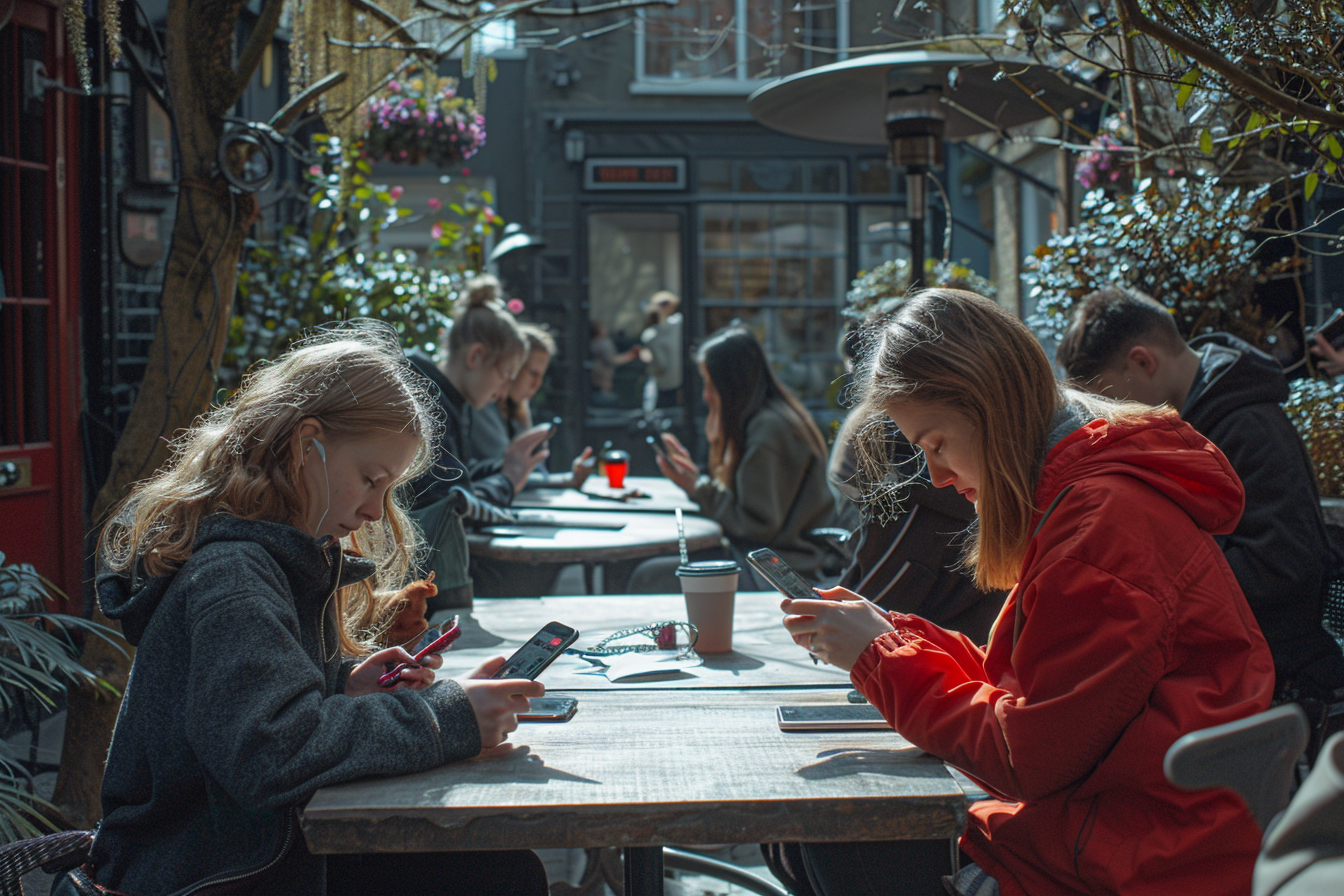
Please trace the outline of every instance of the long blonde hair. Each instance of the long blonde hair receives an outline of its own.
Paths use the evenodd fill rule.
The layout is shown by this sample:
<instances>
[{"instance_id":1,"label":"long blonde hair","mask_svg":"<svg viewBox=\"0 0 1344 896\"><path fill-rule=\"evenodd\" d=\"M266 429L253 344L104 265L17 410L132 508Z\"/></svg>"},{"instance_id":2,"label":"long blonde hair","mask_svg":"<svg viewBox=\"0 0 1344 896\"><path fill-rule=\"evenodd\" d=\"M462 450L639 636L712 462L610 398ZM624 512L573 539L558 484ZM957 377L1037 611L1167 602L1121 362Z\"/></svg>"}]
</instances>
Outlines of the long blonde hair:
<instances>
[{"instance_id":1,"label":"long blonde hair","mask_svg":"<svg viewBox=\"0 0 1344 896\"><path fill-rule=\"evenodd\" d=\"M101 536L100 549L105 565L114 571L157 576L173 574L191 556L200 520L213 513L301 526L309 499L299 480L301 457L294 454L292 434L304 418L315 418L332 437L355 437L378 432L413 433L420 443L410 467L386 494L381 520L367 523L345 538L344 546L374 562L377 571L373 579L341 590L336 597L342 650L355 655L372 647L389 611L375 596L374 587L395 591L410 581L418 542L417 531L402 509L401 487L430 466L441 426L420 377L407 365L392 328L372 321L357 321L319 332L298 344L276 361L252 369L226 405L212 409L173 441L170 461L152 477L138 484L112 515Z\"/></svg>"}]
</instances>

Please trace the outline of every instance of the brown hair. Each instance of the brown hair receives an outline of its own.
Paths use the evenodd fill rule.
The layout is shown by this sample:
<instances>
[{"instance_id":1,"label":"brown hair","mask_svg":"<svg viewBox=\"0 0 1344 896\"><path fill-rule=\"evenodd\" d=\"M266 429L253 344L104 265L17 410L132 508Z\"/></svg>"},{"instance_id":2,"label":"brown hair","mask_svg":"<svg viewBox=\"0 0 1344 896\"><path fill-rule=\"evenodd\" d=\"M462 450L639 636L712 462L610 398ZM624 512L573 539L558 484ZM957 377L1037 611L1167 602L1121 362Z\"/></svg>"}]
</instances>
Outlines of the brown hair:
<instances>
[{"instance_id":1,"label":"brown hair","mask_svg":"<svg viewBox=\"0 0 1344 896\"><path fill-rule=\"evenodd\" d=\"M486 348L486 363L509 366L511 380L525 359L529 349L519 325L500 297L500 283L493 275L482 275L469 281L447 338L447 348L450 357L468 346L479 343Z\"/></svg>"},{"instance_id":2,"label":"brown hair","mask_svg":"<svg viewBox=\"0 0 1344 896\"><path fill-rule=\"evenodd\" d=\"M342 649L353 655L371 648L391 608L376 599L372 585L395 591L410 581L418 535L401 506L400 487L429 467L441 427L422 380L405 361L394 330L375 321L355 321L309 336L276 361L253 368L227 403L206 413L173 442L170 462L152 477L138 484L112 515L99 540L104 561L111 570L156 576L172 574L190 558L201 518L216 513L299 526L309 501L298 477L301 458L292 451L292 435L303 419L314 418L333 436L355 437L376 432L411 432L421 441L412 464L385 497L382 517L347 535L346 546L376 563L375 579L344 589L336 596Z\"/></svg>"},{"instance_id":3,"label":"brown hair","mask_svg":"<svg viewBox=\"0 0 1344 896\"><path fill-rule=\"evenodd\" d=\"M1106 287L1087 294L1075 307L1070 325L1062 337L1055 358L1072 382L1086 384L1120 361L1131 348L1144 342L1178 350L1185 346L1171 311L1148 295L1129 287Z\"/></svg>"},{"instance_id":4,"label":"brown hair","mask_svg":"<svg viewBox=\"0 0 1344 896\"><path fill-rule=\"evenodd\" d=\"M918 291L877 331L877 343L858 371L857 448L868 481L882 482L888 462L889 404L906 400L938 405L967 417L977 430L981 483L977 509L980 525L968 544L966 562L974 566L976 583L983 589L1010 587L1015 583L1031 536L1035 487L1044 458L1050 424L1062 401L1049 361L1039 343L1022 322L990 300L966 291L937 288Z\"/></svg>"}]
</instances>

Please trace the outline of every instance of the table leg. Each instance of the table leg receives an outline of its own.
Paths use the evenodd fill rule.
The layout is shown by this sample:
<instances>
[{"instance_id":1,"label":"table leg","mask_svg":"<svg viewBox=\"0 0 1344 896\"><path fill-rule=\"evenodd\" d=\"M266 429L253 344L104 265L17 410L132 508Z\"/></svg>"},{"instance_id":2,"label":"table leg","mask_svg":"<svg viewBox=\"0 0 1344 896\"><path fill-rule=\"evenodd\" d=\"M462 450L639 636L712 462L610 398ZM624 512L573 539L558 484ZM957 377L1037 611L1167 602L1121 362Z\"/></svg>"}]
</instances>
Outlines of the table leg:
<instances>
[{"instance_id":1,"label":"table leg","mask_svg":"<svg viewBox=\"0 0 1344 896\"><path fill-rule=\"evenodd\" d=\"M595 564L588 562L583 562L583 573L585 592L588 595L593 595L597 593L594 588L594 578Z\"/></svg>"},{"instance_id":2,"label":"table leg","mask_svg":"<svg viewBox=\"0 0 1344 896\"><path fill-rule=\"evenodd\" d=\"M624 888L625 896L663 896L663 851L661 846L624 847Z\"/></svg>"}]
</instances>

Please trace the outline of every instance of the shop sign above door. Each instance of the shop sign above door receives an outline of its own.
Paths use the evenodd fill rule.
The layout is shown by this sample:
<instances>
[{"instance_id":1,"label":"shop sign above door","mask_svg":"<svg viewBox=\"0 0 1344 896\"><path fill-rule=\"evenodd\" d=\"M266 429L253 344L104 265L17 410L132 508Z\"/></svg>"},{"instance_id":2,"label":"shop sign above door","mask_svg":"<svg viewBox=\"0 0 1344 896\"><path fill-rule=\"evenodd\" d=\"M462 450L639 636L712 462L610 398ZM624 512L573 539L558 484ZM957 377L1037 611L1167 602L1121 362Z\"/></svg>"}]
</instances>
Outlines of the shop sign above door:
<instances>
[{"instance_id":1,"label":"shop sign above door","mask_svg":"<svg viewBox=\"0 0 1344 896\"><path fill-rule=\"evenodd\" d=\"M584 190L665 191L686 190L686 160L682 158L587 158L585 163Z\"/></svg>"}]
</instances>

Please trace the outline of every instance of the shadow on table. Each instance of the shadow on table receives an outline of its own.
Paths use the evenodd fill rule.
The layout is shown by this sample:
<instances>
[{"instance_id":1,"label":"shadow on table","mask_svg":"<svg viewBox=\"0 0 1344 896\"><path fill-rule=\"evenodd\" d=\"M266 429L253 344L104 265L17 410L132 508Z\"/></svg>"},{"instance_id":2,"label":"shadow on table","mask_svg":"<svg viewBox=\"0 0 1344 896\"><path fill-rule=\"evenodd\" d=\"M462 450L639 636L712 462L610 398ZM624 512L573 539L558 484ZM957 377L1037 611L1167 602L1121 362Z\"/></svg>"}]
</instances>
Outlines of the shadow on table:
<instances>
[{"instance_id":1,"label":"shadow on table","mask_svg":"<svg viewBox=\"0 0 1344 896\"><path fill-rule=\"evenodd\" d=\"M719 671L726 671L735 674L756 670L764 667L765 663L761 661L734 651L724 654L701 654L704 668Z\"/></svg>"},{"instance_id":2,"label":"shadow on table","mask_svg":"<svg viewBox=\"0 0 1344 896\"><path fill-rule=\"evenodd\" d=\"M570 781L584 783L601 784L601 781L577 775L547 766L543 758L532 753L531 746L507 743L481 752L475 761L499 765L487 771L490 778L516 783L546 783L553 780ZM525 735L528 723L524 723L517 735Z\"/></svg>"},{"instance_id":3,"label":"shadow on table","mask_svg":"<svg viewBox=\"0 0 1344 896\"><path fill-rule=\"evenodd\" d=\"M455 647L460 650L467 649L483 649L492 647L505 643L504 639L483 628L470 611L463 613L457 610L459 617L459 623L462 633L455 643Z\"/></svg>"},{"instance_id":4,"label":"shadow on table","mask_svg":"<svg viewBox=\"0 0 1344 896\"><path fill-rule=\"evenodd\" d=\"M807 780L821 780L863 773L905 777L944 777L949 773L940 765L923 763L913 764L907 761L924 755L922 751L912 745L901 748L888 750L854 749L840 748L819 753L817 762L802 766L794 773Z\"/></svg>"}]
</instances>

